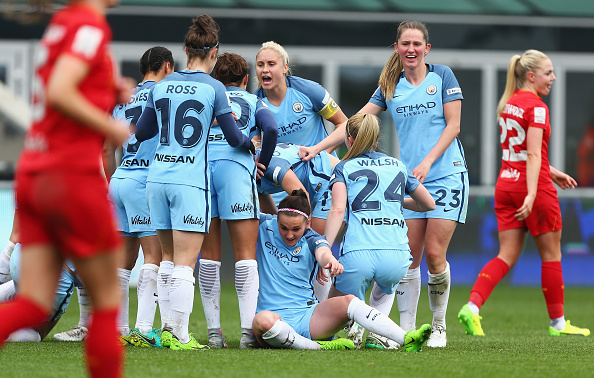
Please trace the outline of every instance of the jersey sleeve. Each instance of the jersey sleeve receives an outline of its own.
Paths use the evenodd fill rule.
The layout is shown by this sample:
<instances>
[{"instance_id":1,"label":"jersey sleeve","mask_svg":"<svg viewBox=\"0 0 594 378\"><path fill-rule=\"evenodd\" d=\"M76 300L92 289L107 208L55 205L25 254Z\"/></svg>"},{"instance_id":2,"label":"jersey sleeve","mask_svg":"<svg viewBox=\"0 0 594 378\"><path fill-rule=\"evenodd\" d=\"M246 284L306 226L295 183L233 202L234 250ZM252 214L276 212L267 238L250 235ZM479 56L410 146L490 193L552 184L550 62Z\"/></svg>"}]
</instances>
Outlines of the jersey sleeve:
<instances>
[{"instance_id":1,"label":"jersey sleeve","mask_svg":"<svg viewBox=\"0 0 594 378\"><path fill-rule=\"evenodd\" d=\"M213 86L215 93L214 116L216 117L220 115L232 112L231 102L229 98L225 88L223 84L217 81L216 81Z\"/></svg>"},{"instance_id":2,"label":"jersey sleeve","mask_svg":"<svg viewBox=\"0 0 594 378\"><path fill-rule=\"evenodd\" d=\"M378 86L378 87L373 94L369 101L369 102L381 107L384 111L387 107L385 98L383 93L381 89L382 88Z\"/></svg>"},{"instance_id":3,"label":"jersey sleeve","mask_svg":"<svg viewBox=\"0 0 594 378\"><path fill-rule=\"evenodd\" d=\"M329 187L331 189L334 183L339 182L345 183L346 185L346 179L345 181L343 170L344 162L341 162L335 166L331 176L330 178Z\"/></svg>"},{"instance_id":4,"label":"jersey sleeve","mask_svg":"<svg viewBox=\"0 0 594 378\"><path fill-rule=\"evenodd\" d=\"M281 185L285 175L291 169L291 165L288 161L276 157L272 157L268 166L264 173L264 177L268 180L276 185Z\"/></svg>"},{"instance_id":5,"label":"jersey sleeve","mask_svg":"<svg viewBox=\"0 0 594 378\"><path fill-rule=\"evenodd\" d=\"M123 104L117 104L114 108L113 112L112 113L112 118L121 120L125 120L125 116L124 112L125 104L121 103Z\"/></svg>"},{"instance_id":6,"label":"jersey sleeve","mask_svg":"<svg viewBox=\"0 0 594 378\"><path fill-rule=\"evenodd\" d=\"M528 109L528 110L525 114L525 118L528 122L528 127L534 127L543 129L547 129L547 125L549 124L549 114L548 107L543 103L542 103Z\"/></svg>"},{"instance_id":7,"label":"jersey sleeve","mask_svg":"<svg viewBox=\"0 0 594 378\"><path fill-rule=\"evenodd\" d=\"M308 229L304 235L308 244L309 249L313 256L315 252L318 248L325 247L330 248L329 244L325 237L320 235L312 229Z\"/></svg>"},{"instance_id":8,"label":"jersey sleeve","mask_svg":"<svg viewBox=\"0 0 594 378\"><path fill-rule=\"evenodd\" d=\"M313 111L317 112L321 112L324 108L332 102L330 95L321 85L313 81L297 77L291 76L287 78L291 87L296 90L302 93L310 99L312 106Z\"/></svg>"},{"instance_id":9,"label":"jersey sleeve","mask_svg":"<svg viewBox=\"0 0 594 378\"><path fill-rule=\"evenodd\" d=\"M407 176L405 192L407 194L409 194L416 190L416 189L420 184L420 183L416 177L412 174L412 172L407 169Z\"/></svg>"},{"instance_id":10,"label":"jersey sleeve","mask_svg":"<svg viewBox=\"0 0 594 378\"><path fill-rule=\"evenodd\" d=\"M259 224L261 224L267 221L272 220L274 216L270 214L264 213L259 213Z\"/></svg>"},{"instance_id":11,"label":"jersey sleeve","mask_svg":"<svg viewBox=\"0 0 594 378\"><path fill-rule=\"evenodd\" d=\"M462 91L458 82L453 72L448 66L438 65L434 67L434 72L438 74L442 79L442 98L444 104L456 100L462 100L463 98Z\"/></svg>"}]
</instances>

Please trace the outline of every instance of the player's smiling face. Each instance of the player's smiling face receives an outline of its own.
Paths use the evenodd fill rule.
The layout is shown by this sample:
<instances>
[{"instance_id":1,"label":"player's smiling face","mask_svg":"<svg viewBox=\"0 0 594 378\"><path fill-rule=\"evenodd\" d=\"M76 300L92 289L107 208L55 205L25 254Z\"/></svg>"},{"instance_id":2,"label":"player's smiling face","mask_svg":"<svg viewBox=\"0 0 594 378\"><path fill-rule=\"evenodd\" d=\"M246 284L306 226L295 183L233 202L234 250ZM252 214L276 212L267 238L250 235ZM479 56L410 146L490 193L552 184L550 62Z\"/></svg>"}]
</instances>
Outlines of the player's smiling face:
<instances>
[{"instance_id":1,"label":"player's smiling face","mask_svg":"<svg viewBox=\"0 0 594 378\"><path fill-rule=\"evenodd\" d=\"M288 71L288 64L285 64L281 55L273 49L265 49L260 51L256 58L256 71L257 77L262 87L266 90L274 89L280 85L285 83L285 78Z\"/></svg>"},{"instance_id":2,"label":"player's smiling face","mask_svg":"<svg viewBox=\"0 0 594 378\"><path fill-rule=\"evenodd\" d=\"M415 29L405 29L398 40L396 45L396 49L404 65L405 69L413 70L418 67L425 64L424 58L426 53L430 50L431 45L426 43L422 31Z\"/></svg>"},{"instance_id":3,"label":"player's smiling face","mask_svg":"<svg viewBox=\"0 0 594 378\"><path fill-rule=\"evenodd\" d=\"M556 79L553 70L553 64L549 58L545 58L540 62L539 67L536 71L530 74L534 75L534 88L539 95L543 96L547 96L550 92L552 84Z\"/></svg>"},{"instance_id":4,"label":"player's smiling face","mask_svg":"<svg viewBox=\"0 0 594 378\"><path fill-rule=\"evenodd\" d=\"M309 220L301 215L288 215L281 212L278 216L278 225L280 234L283 240L287 246L294 246L301 238L309 225Z\"/></svg>"}]
</instances>

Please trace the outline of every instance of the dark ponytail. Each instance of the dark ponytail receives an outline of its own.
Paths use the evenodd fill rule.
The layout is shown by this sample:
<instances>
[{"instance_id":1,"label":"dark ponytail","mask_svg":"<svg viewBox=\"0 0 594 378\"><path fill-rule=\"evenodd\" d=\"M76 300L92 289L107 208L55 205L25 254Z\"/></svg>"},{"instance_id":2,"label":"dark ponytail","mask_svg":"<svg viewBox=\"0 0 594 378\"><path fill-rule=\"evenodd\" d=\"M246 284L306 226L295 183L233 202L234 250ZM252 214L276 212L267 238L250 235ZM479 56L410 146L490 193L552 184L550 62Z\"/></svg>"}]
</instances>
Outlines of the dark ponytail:
<instances>
[{"instance_id":1,"label":"dark ponytail","mask_svg":"<svg viewBox=\"0 0 594 378\"><path fill-rule=\"evenodd\" d=\"M139 68L140 73L143 77L149 73L149 72L156 73L160 70L165 63L169 62L173 69L174 63L173 57L171 51L164 47L157 46L149 49L144 53L140 61Z\"/></svg>"},{"instance_id":2,"label":"dark ponytail","mask_svg":"<svg viewBox=\"0 0 594 378\"><path fill-rule=\"evenodd\" d=\"M219 39L218 33L220 29L218 25L210 15L200 15L193 20L193 24L189 29L186 35L184 45L188 50L188 59L191 60L195 58L202 60L207 56L211 49L218 47Z\"/></svg>"}]
</instances>

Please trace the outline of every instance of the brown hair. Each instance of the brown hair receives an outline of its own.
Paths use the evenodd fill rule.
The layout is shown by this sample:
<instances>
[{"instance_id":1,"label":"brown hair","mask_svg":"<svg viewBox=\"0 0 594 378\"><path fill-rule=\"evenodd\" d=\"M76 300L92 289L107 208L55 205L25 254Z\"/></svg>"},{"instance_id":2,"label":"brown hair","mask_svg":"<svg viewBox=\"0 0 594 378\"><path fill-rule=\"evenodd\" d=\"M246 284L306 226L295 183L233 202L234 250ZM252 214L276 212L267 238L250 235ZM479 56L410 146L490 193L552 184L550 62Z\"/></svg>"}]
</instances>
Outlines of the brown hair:
<instances>
[{"instance_id":1,"label":"brown hair","mask_svg":"<svg viewBox=\"0 0 594 378\"><path fill-rule=\"evenodd\" d=\"M309 215L311 212L311 206L308 198L306 193L301 189L297 189L292 191L292 193L286 197L279 203L278 208L281 209L285 208L294 209ZM300 216L300 214L293 212L286 211L281 213L288 216Z\"/></svg>"},{"instance_id":2,"label":"brown hair","mask_svg":"<svg viewBox=\"0 0 594 378\"><path fill-rule=\"evenodd\" d=\"M357 157L370 150L374 150L377 148L380 131L379 126L380 120L376 115L361 113L357 113L347 120L346 131L347 135L353 138L354 142L349 150L341 160L342 161Z\"/></svg>"},{"instance_id":3,"label":"brown hair","mask_svg":"<svg viewBox=\"0 0 594 378\"><path fill-rule=\"evenodd\" d=\"M189 27L189 29L185 37L184 47L187 48L188 58L189 61L196 58L203 60L213 48L217 47L219 40L218 34L220 29L218 25L210 15L201 15L193 19L193 25Z\"/></svg>"},{"instance_id":4,"label":"brown hair","mask_svg":"<svg viewBox=\"0 0 594 378\"><path fill-rule=\"evenodd\" d=\"M549 56L539 51L531 49L524 52L522 56L518 55L514 55L510 60L507 71L506 86L503 94L499 101L497 109L497 117L499 118L504 108L512 94L519 89L523 87L527 72L536 72L540 66L540 63Z\"/></svg>"},{"instance_id":5,"label":"brown hair","mask_svg":"<svg viewBox=\"0 0 594 378\"><path fill-rule=\"evenodd\" d=\"M388 61L385 65L380 75L379 81L378 83L386 100L390 99L394 95L396 84L398 83L399 77L403 69L403 64L396 49L392 53ZM422 32L426 44L429 44L429 34L426 25L417 21L404 21L399 24L396 35L396 43L399 40L403 32L408 29L415 29Z\"/></svg>"},{"instance_id":6,"label":"brown hair","mask_svg":"<svg viewBox=\"0 0 594 378\"><path fill-rule=\"evenodd\" d=\"M237 54L229 53L225 53L219 56L214 68L214 77L225 85L235 84L235 86L239 86L249 71L249 66L244 58Z\"/></svg>"}]
</instances>

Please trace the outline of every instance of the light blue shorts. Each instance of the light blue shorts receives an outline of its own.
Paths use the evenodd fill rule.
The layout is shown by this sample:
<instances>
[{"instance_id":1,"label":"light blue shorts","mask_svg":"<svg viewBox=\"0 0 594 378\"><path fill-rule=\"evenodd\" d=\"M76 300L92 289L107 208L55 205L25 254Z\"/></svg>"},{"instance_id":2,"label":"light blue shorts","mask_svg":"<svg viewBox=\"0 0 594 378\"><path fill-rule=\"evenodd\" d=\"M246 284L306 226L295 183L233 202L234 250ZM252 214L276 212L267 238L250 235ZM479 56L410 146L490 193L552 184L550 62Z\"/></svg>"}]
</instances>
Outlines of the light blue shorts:
<instances>
[{"instance_id":1,"label":"light blue shorts","mask_svg":"<svg viewBox=\"0 0 594 378\"><path fill-rule=\"evenodd\" d=\"M57 321L65 312L68 305L74 289L78 282L66 269L62 269L56 290L52 310L47 320L50 321ZM10 267L11 275L15 284L15 287L18 293L18 285L20 270L20 262L21 246L19 242L15 247L10 259ZM74 266L71 265L71 271Z\"/></svg>"},{"instance_id":2,"label":"light blue shorts","mask_svg":"<svg viewBox=\"0 0 594 378\"><path fill-rule=\"evenodd\" d=\"M157 235L153 227L152 228L150 213L147 201L146 192L146 186L136 180L129 178L111 178L109 185L109 194L116 211L119 222L118 230L122 232L125 236L135 236L140 237Z\"/></svg>"},{"instance_id":3,"label":"light blue shorts","mask_svg":"<svg viewBox=\"0 0 594 378\"><path fill-rule=\"evenodd\" d=\"M311 318L316 307L318 303L315 303L311 305L300 309L288 309L275 311L281 318L285 322L291 326L297 333L304 337L311 339L310 328L310 324Z\"/></svg>"},{"instance_id":4,"label":"light blue shorts","mask_svg":"<svg viewBox=\"0 0 594 378\"><path fill-rule=\"evenodd\" d=\"M344 267L344 272L335 278L334 285L341 293L356 295L360 300L365 300L365 295L374 279L384 294L391 294L395 292L399 282L406 274L408 269L412 262L412 256L409 250L401 250L392 249L388 250L364 250L352 251L340 256L339 261Z\"/></svg>"},{"instance_id":5,"label":"light blue shorts","mask_svg":"<svg viewBox=\"0 0 594 378\"><path fill-rule=\"evenodd\" d=\"M177 184L167 184L148 182L146 191L151 217L152 226L157 230L175 230L208 233L210 222L210 196L209 191L193 186Z\"/></svg>"},{"instance_id":6,"label":"light blue shorts","mask_svg":"<svg viewBox=\"0 0 594 378\"><path fill-rule=\"evenodd\" d=\"M210 188L211 200L211 217L217 217L228 220L259 219L259 206L258 195L255 178L244 166L236 162L229 160L216 160L209 163L211 182Z\"/></svg>"},{"instance_id":7,"label":"light blue shorts","mask_svg":"<svg viewBox=\"0 0 594 378\"><path fill-rule=\"evenodd\" d=\"M417 212L406 209L403 209L403 215L405 219L419 219L432 218L453 220L459 223L465 223L467 211L469 190L469 185L467 172L462 172L443 177L439 179L429 182L424 182L423 184L435 200L436 207L435 210L427 212Z\"/></svg>"}]
</instances>

